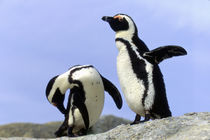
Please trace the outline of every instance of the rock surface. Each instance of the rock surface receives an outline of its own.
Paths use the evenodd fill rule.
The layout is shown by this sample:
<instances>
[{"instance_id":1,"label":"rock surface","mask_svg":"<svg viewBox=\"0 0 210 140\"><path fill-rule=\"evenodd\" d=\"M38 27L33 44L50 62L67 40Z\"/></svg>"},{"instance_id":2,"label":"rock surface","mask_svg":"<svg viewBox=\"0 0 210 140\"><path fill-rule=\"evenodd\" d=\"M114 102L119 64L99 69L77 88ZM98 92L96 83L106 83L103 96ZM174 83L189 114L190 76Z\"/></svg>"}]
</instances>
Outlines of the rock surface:
<instances>
[{"instance_id":1,"label":"rock surface","mask_svg":"<svg viewBox=\"0 0 210 140\"><path fill-rule=\"evenodd\" d=\"M42 124L24 123L16 123L0 126L0 137L21 137L40 138L55 138L54 132L58 129L62 122L48 122L50 123ZM96 134L105 132L117 126L122 124L126 124L130 123L130 121L117 117L110 115L106 115L108 116L102 116L96 124L91 128L89 130L88 134Z\"/></svg>"},{"instance_id":2,"label":"rock surface","mask_svg":"<svg viewBox=\"0 0 210 140\"><path fill-rule=\"evenodd\" d=\"M179 117L171 117L163 119L155 120L140 124L130 126L129 124L125 125L125 124L120 125L115 128L104 133L97 134L93 134L81 137L73 138L73 140L126 140L124 139L129 140L129 139L134 140L141 140L139 139L146 140L160 140L158 139L180 140L184 139L185 140L210 140L210 113L208 112L204 112L200 113L189 113ZM36 139L26 138L8 138L11 140L23 140L21 139L28 140L34 140ZM67 137L63 137L61 138L57 138L57 140L67 140L71 139Z\"/></svg>"}]
</instances>

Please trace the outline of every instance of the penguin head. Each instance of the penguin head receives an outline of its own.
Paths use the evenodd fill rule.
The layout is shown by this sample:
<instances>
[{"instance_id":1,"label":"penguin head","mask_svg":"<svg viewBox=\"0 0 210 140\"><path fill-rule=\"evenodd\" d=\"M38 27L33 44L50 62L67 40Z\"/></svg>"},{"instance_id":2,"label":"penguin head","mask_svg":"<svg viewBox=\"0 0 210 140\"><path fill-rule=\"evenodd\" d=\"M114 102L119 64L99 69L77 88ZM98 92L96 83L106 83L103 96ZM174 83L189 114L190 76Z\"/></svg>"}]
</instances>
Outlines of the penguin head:
<instances>
[{"instance_id":1,"label":"penguin head","mask_svg":"<svg viewBox=\"0 0 210 140\"><path fill-rule=\"evenodd\" d=\"M59 87L58 85L57 87L58 82L56 82L56 78L57 80L58 76L56 76L52 78L49 82L46 88L46 96L49 102L53 105L59 109L59 111L63 113L64 114L66 114L66 110L63 103L64 101L65 95L64 97L65 93L62 93L62 92Z\"/></svg>"},{"instance_id":2,"label":"penguin head","mask_svg":"<svg viewBox=\"0 0 210 140\"><path fill-rule=\"evenodd\" d=\"M128 34L137 34L137 29L135 24L131 17L125 14L118 14L112 17L108 16L104 16L103 15L102 20L108 22L111 28L117 33L122 32L126 32Z\"/></svg>"}]
</instances>

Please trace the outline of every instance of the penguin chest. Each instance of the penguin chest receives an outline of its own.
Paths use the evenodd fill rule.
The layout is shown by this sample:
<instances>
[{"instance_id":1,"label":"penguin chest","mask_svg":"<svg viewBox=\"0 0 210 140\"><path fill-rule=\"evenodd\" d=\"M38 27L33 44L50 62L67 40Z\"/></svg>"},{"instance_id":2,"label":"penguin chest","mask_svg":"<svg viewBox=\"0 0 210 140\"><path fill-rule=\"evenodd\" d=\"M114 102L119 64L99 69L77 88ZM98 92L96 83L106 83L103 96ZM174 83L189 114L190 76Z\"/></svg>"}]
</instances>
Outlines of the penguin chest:
<instances>
[{"instance_id":1,"label":"penguin chest","mask_svg":"<svg viewBox=\"0 0 210 140\"><path fill-rule=\"evenodd\" d=\"M103 83L101 79L97 79L99 80L96 80L90 83L87 83L90 85L84 85L84 89L86 93L86 99L85 103L89 114L90 127L91 126L96 123L96 122L99 118L102 112L104 105L104 88Z\"/></svg>"},{"instance_id":2,"label":"penguin chest","mask_svg":"<svg viewBox=\"0 0 210 140\"><path fill-rule=\"evenodd\" d=\"M84 86L85 92L87 94L85 102L86 107L88 112L89 122L89 128L95 124L98 120L102 112L104 104L104 87L102 86L97 86L97 83L94 84L96 84L95 86L91 84L93 87L93 89L92 89L89 87ZM72 109L74 108L72 105L72 108L70 112L69 122L69 126L74 126L73 131L74 134L83 128L85 128L85 126L83 118L81 113L78 108Z\"/></svg>"},{"instance_id":3,"label":"penguin chest","mask_svg":"<svg viewBox=\"0 0 210 140\"><path fill-rule=\"evenodd\" d=\"M117 60L117 71L120 84L122 90L125 97L127 103L131 110L132 110L136 113L142 115L140 116L144 116L144 108L142 102L143 95L145 90L145 87L142 80L138 79L137 79L136 75L133 70L132 65L128 52L125 50L123 51L121 50L118 55Z\"/></svg>"},{"instance_id":4,"label":"penguin chest","mask_svg":"<svg viewBox=\"0 0 210 140\"><path fill-rule=\"evenodd\" d=\"M134 49L130 47L130 55L126 46L119 42L117 45L119 52L117 59L117 71L120 84L121 88L123 92L127 103L130 108L136 113L142 116L144 116L146 110L150 110L152 107L154 100L154 94L155 94L153 82L153 77L152 73L153 69L153 65L148 62L142 58L138 52ZM135 55L136 58L134 60L134 56L131 60L131 55Z\"/></svg>"},{"instance_id":5,"label":"penguin chest","mask_svg":"<svg viewBox=\"0 0 210 140\"><path fill-rule=\"evenodd\" d=\"M104 88L103 83L101 77L98 72L94 69L90 69L87 73L86 71L82 76L82 73L80 73L81 77L78 79L81 81L85 95L85 102L84 102L88 112L89 122L89 127L93 126L99 118L102 112L104 104ZM69 126L74 126L74 128L73 132L76 132L85 127L84 121L80 112L79 109L72 106L72 109L70 109L69 118Z\"/></svg>"}]
</instances>

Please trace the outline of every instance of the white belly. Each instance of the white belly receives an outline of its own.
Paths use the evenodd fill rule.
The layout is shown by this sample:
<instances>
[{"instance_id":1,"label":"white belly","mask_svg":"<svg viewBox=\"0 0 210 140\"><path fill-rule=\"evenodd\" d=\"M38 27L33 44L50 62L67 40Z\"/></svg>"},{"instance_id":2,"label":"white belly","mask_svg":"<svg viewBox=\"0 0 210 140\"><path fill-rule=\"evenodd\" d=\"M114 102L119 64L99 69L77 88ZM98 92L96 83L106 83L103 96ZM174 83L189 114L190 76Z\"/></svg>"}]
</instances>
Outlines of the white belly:
<instances>
[{"instance_id":1,"label":"white belly","mask_svg":"<svg viewBox=\"0 0 210 140\"><path fill-rule=\"evenodd\" d=\"M102 80L100 76L96 70L94 69L87 71L90 73L83 73L88 75L81 75L81 72L80 74L81 76L80 81L82 81L83 87L85 91L86 95L85 105L86 105L88 111L89 117L89 127L93 126L99 118L102 112L104 104L104 88ZM69 113L69 123L68 121L69 126L74 126L73 133L79 131L80 129L85 128L85 125L81 114L79 110L77 109L76 109L73 114L73 117L72 114L72 109ZM73 119L74 117L74 121Z\"/></svg>"},{"instance_id":2,"label":"white belly","mask_svg":"<svg viewBox=\"0 0 210 140\"><path fill-rule=\"evenodd\" d=\"M117 71L120 84L122 90L125 97L127 103L131 110L138 114L142 116L145 116L145 111L151 109L154 99L154 87L152 83L152 72L151 70L152 66L150 63L146 62L147 68L146 66L146 70L148 73L148 86L147 97L145 98L144 107L142 103L143 96L145 92L146 89L143 80L137 78L135 73L134 73L129 55L125 45L123 43L119 42L116 43L118 44L116 44L119 50L119 53L117 59ZM139 55L139 59L141 59L140 57Z\"/></svg>"},{"instance_id":3,"label":"white belly","mask_svg":"<svg viewBox=\"0 0 210 140\"><path fill-rule=\"evenodd\" d=\"M97 98L95 95L95 97L90 99L86 99L86 101L85 103L88 111L89 117L89 128L95 124L98 120L102 112L104 104L104 92L105 91L99 93L103 93L103 94L97 94ZM68 122L69 126L74 126L73 133L75 133L82 129L82 128L86 128L84 122L84 121L80 112L78 108L77 107L74 111L73 116L72 114L72 110L70 111L69 116L69 120Z\"/></svg>"},{"instance_id":4,"label":"white belly","mask_svg":"<svg viewBox=\"0 0 210 140\"><path fill-rule=\"evenodd\" d=\"M87 86L89 85L87 85L83 86L85 87L86 93L88 93L90 94L87 94L86 98L86 99L85 103L88 110L89 116L90 126L94 125L99 118L102 112L104 104L104 88L103 83L101 79L100 77L100 79L93 82L93 86L92 83L88 83L92 85Z\"/></svg>"},{"instance_id":5,"label":"white belly","mask_svg":"<svg viewBox=\"0 0 210 140\"><path fill-rule=\"evenodd\" d=\"M132 110L136 113L142 116L144 116L144 108L142 104L142 100L145 89L143 82L142 80L137 79L135 73L133 72L130 60L128 53L120 51L118 56L117 59L117 71L120 84L122 90L125 97L127 103L131 110Z\"/></svg>"}]
</instances>

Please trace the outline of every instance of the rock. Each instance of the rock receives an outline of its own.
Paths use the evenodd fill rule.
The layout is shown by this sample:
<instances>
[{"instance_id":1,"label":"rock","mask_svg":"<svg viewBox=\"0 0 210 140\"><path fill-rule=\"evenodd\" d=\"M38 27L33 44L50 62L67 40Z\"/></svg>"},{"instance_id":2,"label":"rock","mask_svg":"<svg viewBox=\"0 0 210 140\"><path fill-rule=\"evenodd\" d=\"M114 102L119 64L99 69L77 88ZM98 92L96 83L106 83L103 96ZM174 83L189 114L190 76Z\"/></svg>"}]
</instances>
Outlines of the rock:
<instances>
[{"instance_id":1,"label":"rock","mask_svg":"<svg viewBox=\"0 0 210 140\"><path fill-rule=\"evenodd\" d=\"M109 139L126 140L124 139L141 140L139 139L146 140L150 139L152 140L165 139L178 140L182 139L197 140L209 140L210 138L210 113L205 112L207 113L190 113L180 117L171 117L163 119L155 120L140 124L131 126L129 125L121 125L105 133L83 137L81 137L77 140L93 140L98 139L102 140Z\"/></svg>"},{"instance_id":2,"label":"rock","mask_svg":"<svg viewBox=\"0 0 210 140\"><path fill-rule=\"evenodd\" d=\"M24 123L16 123L0 126L0 137L26 137L43 138L52 138L55 136L53 135L55 131L61 124L61 122L49 122L51 123L42 124Z\"/></svg>"},{"instance_id":3,"label":"rock","mask_svg":"<svg viewBox=\"0 0 210 140\"><path fill-rule=\"evenodd\" d=\"M131 123L131 121L121 118L111 115L107 115L109 116L105 116L101 117L99 121L91 128L89 133L92 134L96 134L105 132L116 127L117 126L121 125L122 124L127 124Z\"/></svg>"},{"instance_id":4,"label":"rock","mask_svg":"<svg viewBox=\"0 0 210 140\"><path fill-rule=\"evenodd\" d=\"M42 124L24 123L16 123L0 126L0 137L21 137L40 138L55 138L54 132L58 129L62 122L48 122L50 123ZM130 123L130 121L117 117L110 115L106 115L108 116L102 116L99 120L93 127L89 129L88 134L95 134L105 132L121 124L126 124Z\"/></svg>"},{"instance_id":5,"label":"rock","mask_svg":"<svg viewBox=\"0 0 210 140\"><path fill-rule=\"evenodd\" d=\"M205 112L201 113L189 113L179 117L172 117L161 119L159 119L139 124L130 126L129 124L122 124L106 132L94 135L92 134L85 136L74 138L63 137L61 138L56 138L56 140L94 140L127 140L131 139L132 140L141 140L139 139L146 140L157 140L161 139L174 140L186 139L193 140L210 140L210 113L208 112ZM24 138L9 138L9 140L34 140L36 139ZM4 138L1 139L4 140Z\"/></svg>"}]
</instances>

